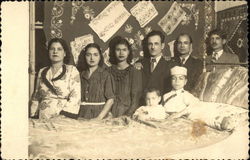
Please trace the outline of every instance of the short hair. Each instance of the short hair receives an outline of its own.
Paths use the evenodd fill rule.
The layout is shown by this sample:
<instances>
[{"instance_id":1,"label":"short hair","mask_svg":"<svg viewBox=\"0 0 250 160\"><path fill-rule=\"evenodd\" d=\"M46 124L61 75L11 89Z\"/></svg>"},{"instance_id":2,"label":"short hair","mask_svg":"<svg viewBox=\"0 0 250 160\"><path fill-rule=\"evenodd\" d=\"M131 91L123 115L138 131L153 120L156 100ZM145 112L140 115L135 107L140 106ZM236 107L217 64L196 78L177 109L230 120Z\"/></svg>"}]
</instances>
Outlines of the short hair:
<instances>
[{"instance_id":1,"label":"short hair","mask_svg":"<svg viewBox=\"0 0 250 160\"><path fill-rule=\"evenodd\" d=\"M151 37L156 35L160 37L161 41L161 43L164 43L165 39L165 38L164 34L160 31L152 30L154 31L152 31L148 34L147 35L143 40L142 42L142 46L144 54L144 57L149 58L150 56L148 48L148 41L149 37Z\"/></svg>"},{"instance_id":2,"label":"short hair","mask_svg":"<svg viewBox=\"0 0 250 160\"><path fill-rule=\"evenodd\" d=\"M102 67L104 62L104 58L102 54L101 49L99 45L95 43L91 43L87 45L81 52L79 56L78 64L77 67L80 72L89 68L89 67L86 61L86 54L88 49L91 48L96 48L98 51L100 55L100 60L98 65L101 67Z\"/></svg>"},{"instance_id":3,"label":"short hair","mask_svg":"<svg viewBox=\"0 0 250 160\"><path fill-rule=\"evenodd\" d=\"M110 60L109 58L110 63L115 65L119 62L117 62L116 52L115 52L117 45L123 44L124 45L128 48L129 54L127 60L128 63L130 64L132 61L133 56L132 51L131 45L130 45L128 41L120 36L117 36L115 37L110 41L109 46L109 54Z\"/></svg>"},{"instance_id":4,"label":"short hair","mask_svg":"<svg viewBox=\"0 0 250 160\"><path fill-rule=\"evenodd\" d=\"M161 38L161 43L164 43L165 39L165 38L164 34L160 31L152 30L154 31L152 31L147 35L145 39L146 39L146 43L148 41L149 37L151 37L157 35Z\"/></svg>"},{"instance_id":5,"label":"short hair","mask_svg":"<svg viewBox=\"0 0 250 160\"><path fill-rule=\"evenodd\" d=\"M211 31L208 33L208 36L205 41L207 48L206 46L207 55L211 55L213 52L213 50L210 44L210 39L212 35L217 35L221 37L221 38L226 40L227 38L227 37L226 33L225 33L219 29L215 29Z\"/></svg>"},{"instance_id":6,"label":"short hair","mask_svg":"<svg viewBox=\"0 0 250 160\"><path fill-rule=\"evenodd\" d=\"M179 34L175 41L178 42L179 38L182 36L187 36L189 39L191 44L192 43L193 43L192 37L187 33L182 33L180 34Z\"/></svg>"},{"instance_id":7,"label":"short hair","mask_svg":"<svg viewBox=\"0 0 250 160\"><path fill-rule=\"evenodd\" d=\"M67 44L65 40L61 38L55 38L51 39L48 43L48 53L49 51L49 50L52 44L55 43L60 43L62 46L66 55L64 58L63 62L66 64L69 64L72 57L71 58L71 54Z\"/></svg>"},{"instance_id":8,"label":"short hair","mask_svg":"<svg viewBox=\"0 0 250 160\"><path fill-rule=\"evenodd\" d=\"M209 40L210 39L212 35L217 35L221 37L223 39L227 39L227 34L219 29L215 29L211 31L210 31L208 35Z\"/></svg>"},{"instance_id":9,"label":"short hair","mask_svg":"<svg viewBox=\"0 0 250 160\"><path fill-rule=\"evenodd\" d=\"M161 93L160 90L159 90L155 88L149 88L145 90L144 94L146 96L143 97L146 97L147 94L150 93L154 92L160 97L161 97Z\"/></svg>"},{"instance_id":10,"label":"short hair","mask_svg":"<svg viewBox=\"0 0 250 160\"><path fill-rule=\"evenodd\" d=\"M183 33L179 34L174 42L174 57L179 57L180 55L180 54L177 48L178 41L181 36L187 36L189 38L191 45L193 42L192 37L187 33Z\"/></svg>"}]
</instances>

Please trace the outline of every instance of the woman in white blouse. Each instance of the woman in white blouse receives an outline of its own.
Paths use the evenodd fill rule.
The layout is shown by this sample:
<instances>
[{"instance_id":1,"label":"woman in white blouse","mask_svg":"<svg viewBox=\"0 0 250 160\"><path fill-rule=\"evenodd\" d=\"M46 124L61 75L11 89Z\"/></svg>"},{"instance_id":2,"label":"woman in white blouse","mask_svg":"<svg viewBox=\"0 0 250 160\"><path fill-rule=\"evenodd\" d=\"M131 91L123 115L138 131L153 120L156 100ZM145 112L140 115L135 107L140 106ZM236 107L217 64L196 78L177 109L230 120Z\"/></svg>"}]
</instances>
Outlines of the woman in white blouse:
<instances>
[{"instance_id":1,"label":"woman in white blouse","mask_svg":"<svg viewBox=\"0 0 250 160\"><path fill-rule=\"evenodd\" d=\"M80 106L81 93L80 80L79 73L75 66L71 65L68 65L70 55L69 50L64 40L59 38L51 39L48 45L49 57L51 65L45 67L40 70L38 75L36 88L31 101L31 117L38 116L43 119L48 119L56 116L60 114L64 115L71 118L77 118Z\"/></svg>"}]
</instances>

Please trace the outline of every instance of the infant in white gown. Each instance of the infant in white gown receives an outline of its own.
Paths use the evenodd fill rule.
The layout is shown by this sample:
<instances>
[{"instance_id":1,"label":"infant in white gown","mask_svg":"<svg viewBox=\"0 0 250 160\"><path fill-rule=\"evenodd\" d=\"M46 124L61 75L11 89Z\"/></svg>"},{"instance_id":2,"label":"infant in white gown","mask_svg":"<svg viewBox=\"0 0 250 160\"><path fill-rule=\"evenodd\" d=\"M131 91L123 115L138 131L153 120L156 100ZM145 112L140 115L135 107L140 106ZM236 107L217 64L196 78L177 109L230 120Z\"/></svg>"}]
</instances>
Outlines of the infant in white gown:
<instances>
[{"instance_id":1,"label":"infant in white gown","mask_svg":"<svg viewBox=\"0 0 250 160\"><path fill-rule=\"evenodd\" d=\"M166 118L166 114L165 109L162 105L159 104L161 100L161 97L159 91L155 89L149 89L146 94L146 99L145 97L146 105L147 106L142 106L136 110L136 111L133 116L134 119L147 120L161 120Z\"/></svg>"}]
</instances>

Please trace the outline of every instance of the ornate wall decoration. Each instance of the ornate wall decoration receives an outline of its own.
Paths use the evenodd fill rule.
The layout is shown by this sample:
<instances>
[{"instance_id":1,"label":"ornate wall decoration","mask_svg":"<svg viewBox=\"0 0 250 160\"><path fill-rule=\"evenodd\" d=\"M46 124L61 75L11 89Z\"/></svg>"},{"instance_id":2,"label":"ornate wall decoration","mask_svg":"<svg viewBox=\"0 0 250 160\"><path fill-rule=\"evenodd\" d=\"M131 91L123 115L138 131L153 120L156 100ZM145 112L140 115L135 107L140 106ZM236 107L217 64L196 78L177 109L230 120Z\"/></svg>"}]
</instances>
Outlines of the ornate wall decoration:
<instances>
[{"instance_id":1,"label":"ornate wall decoration","mask_svg":"<svg viewBox=\"0 0 250 160\"><path fill-rule=\"evenodd\" d=\"M180 6L188 11L186 15L181 23L182 25L186 25L190 24L190 22L193 18L195 23L195 27L196 31L198 29L199 15L199 10L196 6L196 4L190 3L180 3Z\"/></svg>"},{"instance_id":2,"label":"ornate wall decoration","mask_svg":"<svg viewBox=\"0 0 250 160\"><path fill-rule=\"evenodd\" d=\"M54 37L60 37L66 40L68 45L78 37L88 34L92 34L94 42L100 45L103 51L107 51L109 41L116 36L126 37L132 46L134 58L146 56L148 54L143 53L142 40L150 31L154 30L165 31L158 24L158 23L170 9L173 4L177 4L178 7L173 7L172 10L183 11L182 14L189 15L190 23L187 22L184 26L179 23L183 23L183 16L175 29L171 29L172 33L166 36L165 40L167 44L172 41L175 40L179 33L184 32L189 33L194 40L194 45L196 48L197 52L194 52L194 57L201 58L204 52L202 45L204 41L204 32L206 18L203 17L205 13L204 14L205 3L211 4L205 1L201 2L189 2L181 6L179 5L185 2L167 1L163 2L151 1L158 14L143 27L140 24L136 18L131 15L121 26L117 27L115 33L112 27L116 26L128 13L121 14L120 18L117 11L125 10L129 11L139 2L118 1L120 2L82 1L65 1L61 2L59 1L53 2L46 1L44 4L44 32L46 37L46 41ZM164 56L172 56L169 45L164 46ZM114 13L107 15L101 13L112 3L117 4L112 6L116 8L111 7L107 13L109 13L114 10ZM88 24L92 23L97 23L95 30ZM100 31L102 27L105 27L99 36L95 31ZM109 39L102 35L104 33L110 33ZM178 20L178 15L174 14L176 18L170 18L174 21ZM199 16L199 21L195 20L195 15ZM198 24L198 29L196 30L195 22ZM44 45L44 42L36 42L40 44ZM39 54L43 54L45 52L40 51ZM38 64L37 69L42 67ZM207 22L206 25L210 25L210 22ZM195 5L186 5L191 3ZM108 23L112 21L112 18L114 23ZM103 21L106 16L107 20ZM206 13L209 17L210 13ZM121 10L117 9L119 6ZM105 32L107 28L108 32ZM113 34L110 34L111 30Z\"/></svg>"},{"instance_id":3,"label":"ornate wall decoration","mask_svg":"<svg viewBox=\"0 0 250 160\"><path fill-rule=\"evenodd\" d=\"M128 33L132 33L133 29L132 25L128 24L127 24L124 29L125 32Z\"/></svg>"},{"instance_id":4,"label":"ornate wall decoration","mask_svg":"<svg viewBox=\"0 0 250 160\"><path fill-rule=\"evenodd\" d=\"M171 7L167 13L162 17L158 23L158 24L164 32L168 35L172 34L180 23L184 18L186 14L186 13L179 4L175 0L171 6Z\"/></svg>"},{"instance_id":5,"label":"ornate wall decoration","mask_svg":"<svg viewBox=\"0 0 250 160\"><path fill-rule=\"evenodd\" d=\"M152 31L152 27L150 26L148 26L144 28L144 31L146 35Z\"/></svg>"},{"instance_id":6,"label":"ornate wall decoration","mask_svg":"<svg viewBox=\"0 0 250 160\"><path fill-rule=\"evenodd\" d=\"M80 8L82 7L85 2L83 1L72 1L72 12L70 24L73 24L76 18L75 16Z\"/></svg>"},{"instance_id":7,"label":"ornate wall decoration","mask_svg":"<svg viewBox=\"0 0 250 160\"><path fill-rule=\"evenodd\" d=\"M88 6L83 6L83 10L84 18L86 18L88 20L92 20L94 18L95 14L94 10L92 9Z\"/></svg>"},{"instance_id":8,"label":"ornate wall decoration","mask_svg":"<svg viewBox=\"0 0 250 160\"><path fill-rule=\"evenodd\" d=\"M208 37L208 33L211 31L214 26L215 22L214 24L215 17L214 2L212 1L204 1L205 3L204 9L205 11L204 10L205 18L204 16L205 22L204 29L204 33L203 38L204 36L204 41L203 45L204 51L203 58L205 59L207 55L207 44L205 42Z\"/></svg>"},{"instance_id":9,"label":"ornate wall decoration","mask_svg":"<svg viewBox=\"0 0 250 160\"><path fill-rule=\"evenodd\" d=\"M64 7L63 9L64 4L64 1L56 1L55 0L54 5L52 9L51 22L51 34L50 32L51 38L62 38L62 33L61 28L63 24L63 22L61 18L60 17L62 16L64 12Z\"/></svg>"},{"instance_id":10,"label":"ornate wall decoration","mask_svg":"<svg viewBox=\"0 0 250 160\"><path fill-rule=\"evenodd\" d=\"M204 38L206 39L208 35L208 34L212 29L213 28L215 23L214 24L215 17L214 2L212 1L205 1L205 7L204 5L205 13L204 11L205 16L204 20L205 18L204 34Z\"/></svg>"},{"instance_id":11,"label":"ornate wall decoration","mask_svg":"<svg viewBox=\"0 0 250 160\"><path fill-rule=\"evenodd\" d=\"M240 6L239 6L227 9L228 10L219 11L217 17L217 21L218 27L226 33L227 33L227 38L226 49L233 54L239 55L238 56L241 62L246 62L247 60L248 52L247 27L248 29L247 18L248 13L247 10L247 5L242 5Z\"/></svg>"},{"instance_id":12,"label":"ornate wall decoration","mask_svg":"<svg viewBox=\"0 0 250 160\"><path fill-rule=\"evenodd\" d=\"M84 6L85 2L86 1L72 1L72 12L70 24L73 25L74 22L76 18L76 15L81 8L83 9L82 14L83 12L83 17L88 20L90 21L91 20L94 18L95 14L94 10L92 9L88 6Z\"/></svg>"}]
</instances>

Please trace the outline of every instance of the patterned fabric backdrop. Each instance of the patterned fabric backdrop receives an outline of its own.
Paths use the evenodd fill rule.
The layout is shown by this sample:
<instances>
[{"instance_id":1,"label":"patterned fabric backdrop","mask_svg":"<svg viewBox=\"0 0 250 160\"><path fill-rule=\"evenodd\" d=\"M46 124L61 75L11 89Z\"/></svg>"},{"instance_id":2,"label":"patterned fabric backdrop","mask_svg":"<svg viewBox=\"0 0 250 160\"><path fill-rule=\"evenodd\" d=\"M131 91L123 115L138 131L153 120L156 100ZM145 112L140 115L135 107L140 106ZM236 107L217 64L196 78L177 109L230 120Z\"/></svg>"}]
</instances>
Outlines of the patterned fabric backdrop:
<instances>
[{"instance_id":1,"label":"patterned fabric backdrop","mask_svg":"<svg viewBox=\"0 0 250 160\"><path fill-rule=\"evenodd\" d=\"M88 2L80 1L67 2L61 1L57 1L53 2L45 2L44 13L44 30L47 42L54 37L60 37L65 39L71 49L76 64L79 51L90 42L96 42L101 46L103 53L106 58L106 62L108 65L108 43L114 36L119 35L126 38L132 46L135 60L143 56L141 43L146 34L152 30L160 30L166 34L166 42L164 52L164 54L167 58L173 55L172 49L173 49L172 45L177 35L183 32L187 32L192 36L193 40L194 56L202 58L205 51L204 42L206 32L212 28L211 24L214 22L213 7L213 2L207 4L207 2L165 1L142 1L138 2L116 1L111 2L99 1ZM206 16L205 11L211 13L205 19L204 17ZM211 25L205 25L206 22Z\"/></svg>"},{"instance_id":2,"label":"patterned fabric backdrop","mask_svg":"<svg viewBox=\"0 0 250 160\"><path fill-rule=\"evenodd\" d=\"M243 6L239 6L231 8L218 12L217 19L218 28L222 29L226 33L227 33L228 42L227 43L227 47L230 52L239 56L240 62L245 62L247 61L248 51L248 46L247 31L248 27L247 22L247 16L248 14L247 9L247 5L241 5Z\"/></svg>"}]
</instances>

